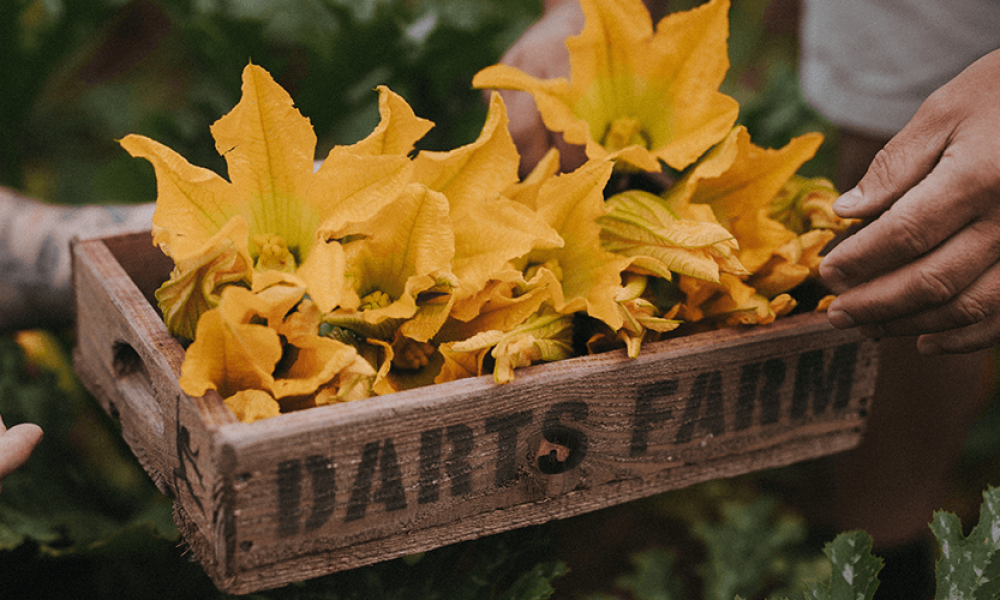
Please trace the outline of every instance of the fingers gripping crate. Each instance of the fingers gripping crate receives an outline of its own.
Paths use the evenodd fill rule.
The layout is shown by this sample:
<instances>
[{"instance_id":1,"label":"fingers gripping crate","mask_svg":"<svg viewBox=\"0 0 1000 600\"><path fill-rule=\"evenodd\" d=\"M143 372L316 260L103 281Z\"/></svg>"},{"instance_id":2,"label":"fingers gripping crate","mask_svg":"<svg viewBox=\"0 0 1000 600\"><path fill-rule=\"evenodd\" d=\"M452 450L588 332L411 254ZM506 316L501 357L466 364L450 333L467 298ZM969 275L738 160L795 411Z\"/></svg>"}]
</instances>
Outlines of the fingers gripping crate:
<instances>
[{"instance_id":1,"label":"fingers gripping crate","mask_svg":"<svg viewBox=\"0 0 1000 600\"><path fill-rule=\"evenodd\" d=\"M159 488L175 501L175 520L195 555L220 589L238 594L277 586L515 528L563 518L700 482L784 465L849 449L860 442L877 372L877 344L855 333L832 330L823 315L806 314L747 329L714 331L646 345L634 361L619 351L520 369L515 383L500 386L483 376L350 403L309 409L249 424L238 423L216 393L197 398L185 395L177 385L184 350L166 329L151 302L152 293L167 276L172 264L150 244L148 233L76 242L73 251L78 330L75 364L82 379L109 413L120 420L124 437Z\"/></svg>"}]
</instances>

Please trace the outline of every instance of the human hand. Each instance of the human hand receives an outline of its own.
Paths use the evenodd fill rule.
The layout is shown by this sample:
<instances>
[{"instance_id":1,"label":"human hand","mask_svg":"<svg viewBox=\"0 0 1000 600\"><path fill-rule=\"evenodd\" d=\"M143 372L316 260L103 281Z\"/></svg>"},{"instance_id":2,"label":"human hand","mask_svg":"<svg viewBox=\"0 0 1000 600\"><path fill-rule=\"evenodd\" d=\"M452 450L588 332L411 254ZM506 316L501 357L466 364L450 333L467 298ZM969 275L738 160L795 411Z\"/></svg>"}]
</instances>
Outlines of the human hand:
<instances>
[{"instance_id":1,"label":"human hand","mask_svg":"<svg viewBox=\"0 0 1000 600\"><path fill-rule=\"evenodd\" d=\"M577 0L548 0L541 18L534 24L507 50L500 62L517 68L528 74L544 79L566 77L570 74L568 50L565 45L566 39L581 32L584 25L584 16ZM510 131L521 157L520 173L524 177L541 159L550 148L555 147L560 151L562 169L567 172L586 162L584 147L566 144L560 134L551 132L545 128L532 96L526 92L502 89L501 94L507 109Z\"/></svg>"},{"instance_id":2,"label":"human hand","mask_svg":"<svg viewBox=\"0 0 1000 600\"><path fill-rule=\"evenodd\" d=\"M893 138L877 156L857 187L843 195L833 207L839 216L872 221L832 250L821 263L820 273L834 291L842 294L829 306L829 321L840 330L857 326L868 336L919 335L917 346L922 353L965 352L986 348L1000 342L1000 135L1000 50L985 56L930 96L903 130Z\"/></svg>"},{"instance_id":3,"label":"human hand","mask_svg":"<svg viewBox=\"0 0 1000 600\"><path fill-rule=\"evenodd\" d=\"M8 430L0 417L0 485L3 479L26 462L43 435L42 429L38 425L27 423L16 425Z\"/></svg>"}]
</instances>

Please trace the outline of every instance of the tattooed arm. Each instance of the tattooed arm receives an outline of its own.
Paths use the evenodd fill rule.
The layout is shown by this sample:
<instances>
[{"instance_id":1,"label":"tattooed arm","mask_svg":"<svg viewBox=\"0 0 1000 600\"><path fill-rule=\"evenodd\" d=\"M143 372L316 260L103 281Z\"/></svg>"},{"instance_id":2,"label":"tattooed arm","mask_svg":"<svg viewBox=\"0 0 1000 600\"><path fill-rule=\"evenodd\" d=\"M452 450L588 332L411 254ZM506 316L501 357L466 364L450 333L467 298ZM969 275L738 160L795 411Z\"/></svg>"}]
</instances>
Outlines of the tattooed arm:
<instances>
[{"instance_id":1,"label":"tattooed arm","mask_svg":"<svg viewBox=\"0 0 1000 600\"><path fill-rule=\"evenodd\" d=\"M89 238L150 229L153 204L130 206L55 206L35 201L0 186L0 331L5 331L37 327L56 327L72 324L74 312L70 272L70 240L74 238Z\"/></svg>"}]
</instances>

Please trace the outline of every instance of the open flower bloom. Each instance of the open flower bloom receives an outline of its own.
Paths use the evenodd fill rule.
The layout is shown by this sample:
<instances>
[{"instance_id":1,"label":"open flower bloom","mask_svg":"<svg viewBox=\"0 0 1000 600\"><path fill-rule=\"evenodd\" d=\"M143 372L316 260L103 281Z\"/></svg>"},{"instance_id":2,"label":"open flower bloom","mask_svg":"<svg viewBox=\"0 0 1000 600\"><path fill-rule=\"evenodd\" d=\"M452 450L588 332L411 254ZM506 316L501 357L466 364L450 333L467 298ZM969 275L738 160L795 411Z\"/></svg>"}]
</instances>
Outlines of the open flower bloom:
<instances>
[{"instance_id":1,"label":"open flower bloom","mask_svg":"<svg viewBox=\"0 0 1000 600\"><path fill-rule=\"evenodd\" d=\"M316 173L313 168L316 139L309 121L294 108L290 97L262 68L250 64L243 72L243 97L236 107L212 126L218 152L226 158L231 182L206 169L195 167L165 146L143 136L129 135L120 142L132 155L147 158L155 168L158 186L157 206L153 218L154 243L175 261L175 270L159 300L170 331L191 338L200 314L218 303L219 285L237 282L259 289L254 277L261 272L278 271L287 282L302 286L323 311L338 305L343 293L343 256L340 246L323 238L319 232L369 217L391 201L409 178L412 166L407 156L397 154L361 155L342 147L334 148Z\"/></svg>"},{"instance_id":2,"label":"open flower bloom","mask_svg":"<svg viewBox=\"0 0 1000 600\"><path fill-rule=\"evenodd\" d=\"M464 290L478 290L471 295L466 292L459 294L446 324L439 336L439 341L445 342L468 338L477 333L490 330L510 331L534 314L549 300L551 292L545 285L535 285L525 280L525 274L513 264L532 250L560 248L564 245L563 238L537 213L537 198L541 187L559 172L559 152L552 149L525 180L510 182L498 198L509 214L503 215L486 210L496 205L492 202L465 201L469 210L463 211L471 218L464 221L477 235L462 235L464 249L460 252L470 259L456 260L462 273ZM498 132L503 152L492 152L511 156L512 142L505 128ZM499 95L493 95L493 102L501 102ZM499 227L493 223L499 215ZM473 265L481 268L475 270L467 268Z\"/></svg>"},{"instance_id":3,"label":"open flower bloom","mask_svg":"<svg viewBox=\"0 0 1000 600\"><path fill-rule=\"evenodd\" d=\"M555 247L535 245L535 249L509 262L508 267L494 273L489 283L477 294L460 302L439 336L445 360L438 382L481 372L483 355L476 367L464 354L495 347L493 357L497 360L495 375L497 382L511 381L515 367L555 358L573 350L571 345L538 342L537 333L525 334L526 323L533 332L544 313L545 331L563 331L572 326L572 314L582 311L603 322L614 331L622 327L627 313L618 302L621 291L621 275L632 259L606 251L601 247L599 218L607 213L603 198L603 189L614 165L608 160L591 160L574 172L560 175L542 165L546 176L514 194L520 204L537 215L563 242Z\"/></svg>"},{"instance_id":4,"label":"open flower bloom","mask_svg":"<svg viewBox=\"0 0 1000 600\"><path fill-rule=\"evenodd\" d=\"M564 247L564 239L537 211L533 202L529 204L509 198L509 192L533 184L535 192L555 171L537 174L531 184L518 182L517 172L519 157L508 129L506 109L499 94L493 94L486 122L478 139L471 144L446 152L421 152L414 161L416 179L445 195L449 204L449 214L455 234L455 254L452 267L460 285L454 292L454 303L440 340L464 339L484 330L511 330L537 311L549 297L549 291L541 289L523 290L523 274L511 264L533 251Z\"/></svg>"},{"instance_id":5,"label":"open flower bloom","mask_svg":"<svg viewBox=\"0 0 1000 600\"><path fill-rule=\"evenodd\" d=\"M454 235L448 212L448 203L444 195L417 183L410 183L396 199L367 221L349 225L334 234L343 242L348 290L339 308L327 315L326 322L336 325L359 316L368 325L389 324L392 329L402 326L408 336L421 341L429 340L437 331L446 317L452 291L458 284L450 268L455 251Z\"/></svg>"},{"instance_id":6,"label":"open flower bloom","mask_svg":"<svg viewBox=\"0 0 1000 600\"><path fill-rule=\"evenodd\" d=\"M575 171L550 178L539 190L535 202L538 214L557 232L564 242L562 247L547 249L536 249L514 262L524 274L526 291L544 286L551 291L551 304L561 314L584 312L616 330L622 326L623 320L616 299L621 283L621 273L631 262L630 258L605 250L600 240L601 228L598 220L607 214L603 196L603 189L610 176L613 165L609 160L593 159Z\"/></svg>"},{"instance_id":7,"label":"open flower bloom","mask_svg":"<svg viewBox=\"0 0 1000 600\"><path fill-rule=\"evenodd\" d=\"M642 0L580 0L586 21L582 34L566 40L570 56L570 79L541 80L508 65L493 65L474 76L474 87L523 90L532 94L547 128L562 133L567 143L585 145L589 158L613 156L645 171L661 171L660 161L682 170L728 134L738 115L738 102L718 91L728 69L728 0L713 0L692 10L668 15L654 27Z\"/></svg>"},{"instance_id":8,"label":"open flower bloom","mask_svg":"<svg viewBox=\"0 0 1000 600\"><path fill-rule=\"evenodd\" d=\"M460 284L455 291L456 300L462 300L479 293L512 261L535 249L562 247L563 239L535 210L506 197L504 192L517 184L519 156L507 126L508 120L505 106L499 94L493 93L486 122L480 135L473 143L445 152L421 152L414 160L415 180L443 194L448 201L449 217L453 228L455 249L452 269Z\"/></svg>"},{"instance_id":9,"label":"open flower bloom","mask_svg":"<svg viewBox=\"0 0 1000 600\"><path fill-rule=\"evenodd\" d=\"M740 126L733 129L729 136L708 154L687 174L667 191L665 198L668 205L681 214L697 203L711 207L715 220L733 234L739 246L738 257L741 264L752 274L770 259L775 250L796 237L795 233L770 216L772 200L805 161L812 157L822 140L821 134L807 134L796 138L783 148L775 150L761 148L753 144L745 127Z\"/></svg>"},{"instance_id":10,"label":"open flower bloom","mask_svg":"<svg viewBox=\"0 0 1000 600\"><path fill-rule=\"evenodd\" d=\"M314 303L303 299L304 288L277 284L256 293L238 286L225 288L218 306L204 313L199 321L195 340L187 349L180 379L181 388L189 395L201 396L211 389L217 390L238 417L250 421L278 414L284 401L301 405L302 398L315 398L309 402L327 403L369 396L374 370L351 346L318 334L321 316Z\"/></svg>"},{"instance_id":11,"label":"open flower bloom","mask_svg":"<svg viewBox=\"0 0 1000 600\"><path fill-rule=\"evenodd\" d=\"M380 347L378 390L397 389L404 378L414 379L427 364L434 366L433 346L426 345L451 316L475 320L502 284L510 288L520 274L508 264L536 248L556 248L564 243L558 233L535 211L503 196L502 192L517 183L518 154L508 131L506 110L499 94L494 94L484 128L475 142L446 152L422 152L413 160L414 174L411 186L370 222L353 224L329 235L343 240L350 288L358 295L326 317L327 323L363 334L366 343ZM450 334L465 338L483 328L504 323L512 328L536 311L545 297L537 301L525 294L501 318L483 319ZM405 202L419 189L420 207ZM494 317L499 316L497 303L491 305ZM385 370L391 361L393 372ZM398 289L404 280L407 289Z\"/></svg>"},{"instance_id":12,"label":"open flower bloom","mask_svg":"<svg viewBox=\"0 0 1000 600\"><path fill-rule=\"evenodd\" d=\"M807 134L796 138L783 148L775 150L760 148L752 144L744 127L736 127L728 137L708 154L664 195L666 203L680 213L699 206L710 206L714 218L732 233L739 245L738 258L748 271L739 285L731 278L715 286L687 280L682 285L688 295L681 312L682 318L693 320L710 316L731 315L725 322L757 323L770 322L773 302L779 303L778 316L791 309L782 295L816 273L822 248L833 238L836 228L846 228L851 222L829 218L826 212L832 210L827 186L814 181L807 186L816 195L798 192L807 185L795 173L815 152L822 140L820 134ZM813 218L827 228L813 228ZM717 297L719 293L731 295L725 301ZM795 226L796 230L787 228L785 223Z\"/></svg>"}]
</instances>

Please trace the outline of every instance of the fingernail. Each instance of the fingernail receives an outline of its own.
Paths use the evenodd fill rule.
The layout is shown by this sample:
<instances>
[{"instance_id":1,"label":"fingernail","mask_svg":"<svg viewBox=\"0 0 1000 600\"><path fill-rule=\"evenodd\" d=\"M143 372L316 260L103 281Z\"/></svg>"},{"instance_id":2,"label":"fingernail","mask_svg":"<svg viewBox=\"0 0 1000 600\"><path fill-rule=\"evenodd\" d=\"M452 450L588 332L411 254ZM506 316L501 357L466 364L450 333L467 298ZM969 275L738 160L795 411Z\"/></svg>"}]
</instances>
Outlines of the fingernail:
<instances>
[{"instance_id":1,"label":"fingernail","mask_svg":"<svg viewBox=\"0 0 1000 600\"><path fill-rule=\"evenodd\" d=\"M863 201L863 196L860 190L856 187L855 187L839 197L833 204L833 208L838 214L842 211L849 211L853 209Z\"/></svg>"},{"instance_id":2,"label":"fingernail","mask_svg":"<svg viewBox=\"0 0 1000 600\"><path fill-rule=\"evenodd\" d=\"M827 315L828 319L832 326L838 329L849 329L857 326L856 322L849 314L842 310L838 310L828 310Z\"/></svg>"},{"instance_id":3,"label":"fingernail","mask_svg":"<svg viewBox=\"0 0 1000 600\"><path fill-rule=\"evenodd\" d=\"M821 263L819 269L819 274L824 281L829 284L837 284L843 282L846 278L846 274L838 268L829 264L829 262L824 258Z\"/></svg>"}]
</instances>

